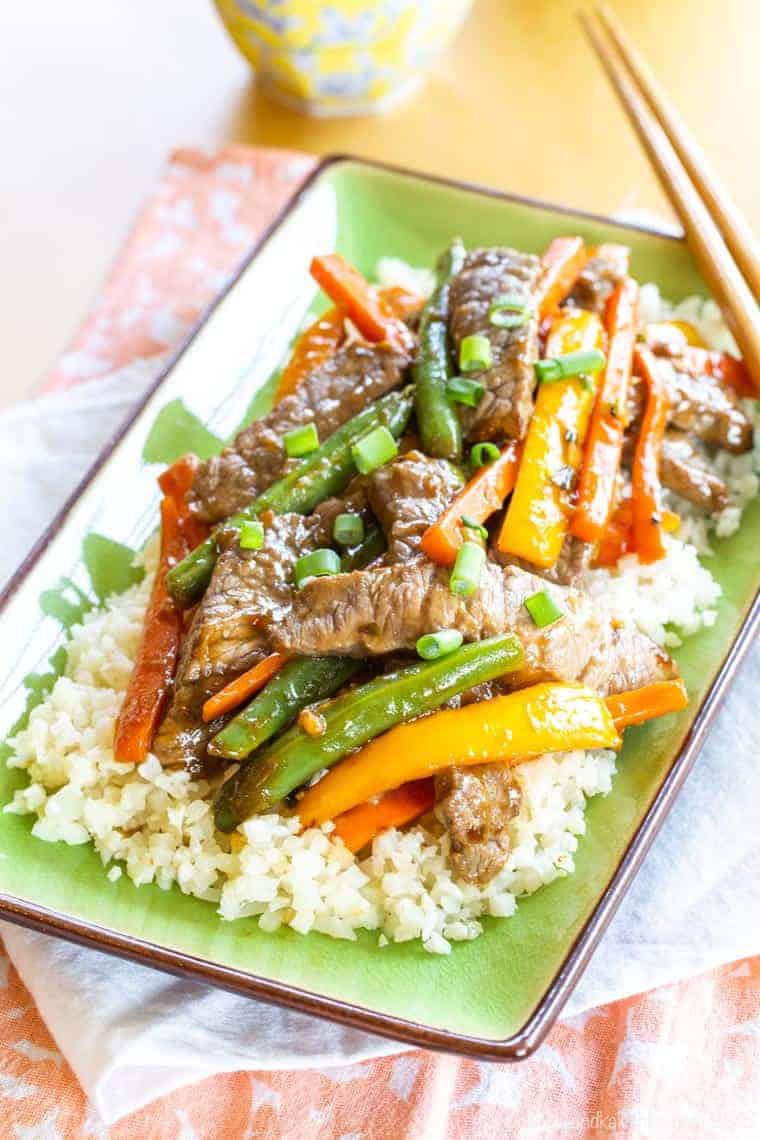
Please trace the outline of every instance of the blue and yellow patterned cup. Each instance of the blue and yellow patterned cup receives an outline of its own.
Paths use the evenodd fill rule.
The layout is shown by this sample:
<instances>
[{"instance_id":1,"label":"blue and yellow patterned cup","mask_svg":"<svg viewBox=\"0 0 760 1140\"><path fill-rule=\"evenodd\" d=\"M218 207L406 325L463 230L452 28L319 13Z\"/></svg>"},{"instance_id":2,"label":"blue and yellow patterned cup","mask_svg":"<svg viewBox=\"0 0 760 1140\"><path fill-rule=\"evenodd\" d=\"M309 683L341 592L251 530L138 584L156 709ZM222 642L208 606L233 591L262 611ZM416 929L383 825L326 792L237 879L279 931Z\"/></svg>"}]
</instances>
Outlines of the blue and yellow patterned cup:
<instances>
[{"instance_id":1,"label":"blue and yellow patterned cup","mask_svg":"<svg viewBox=\"0 0 760 1140\"><path fill-rule=\"evenodd\" d=\"M471 5L471 0L252 0L214 0L230 36L256 70L257 80L268 94L292 108L317 116L359 115L382 112L406 97L420 84L432 59L450 43Z\"/></svg>"}]
</instances>

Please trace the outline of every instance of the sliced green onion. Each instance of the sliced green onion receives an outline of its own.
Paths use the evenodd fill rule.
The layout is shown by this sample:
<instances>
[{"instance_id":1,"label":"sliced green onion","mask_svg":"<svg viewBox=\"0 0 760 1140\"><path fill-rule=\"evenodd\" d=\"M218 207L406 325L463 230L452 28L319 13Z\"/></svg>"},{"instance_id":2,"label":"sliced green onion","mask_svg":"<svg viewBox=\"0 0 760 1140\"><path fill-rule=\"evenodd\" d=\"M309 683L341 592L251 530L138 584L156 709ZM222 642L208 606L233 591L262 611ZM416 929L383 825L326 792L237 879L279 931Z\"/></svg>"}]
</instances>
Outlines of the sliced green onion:
<instances>
[{"instance_id":1,"label":"sliced green onion","mask_svg":"<svg viewBox=\"0 0 760 1140\"><path fill-rule=\"evenodd\" d=\"M449 654L460 647L463 642L463 636L460 631L453 629L447 629L421 636L416 643L416 650L419 656L425 660L434 660Z\"/></svg>"},{"instance_id":2,"label":"sliced green onion","mask_svg":"<svg viewBox=\"0 0 760 1140\"><path fill-rule=\"evenodd\" d=\"M469 379L465 377L453 377L446 385L446 394L453 402L476 407L485 393L485 386L478 381Z\"/></svg>"},{"instance_id":3,"label":"sliced green onion","mask_svg":"<svg viewBox=\"0 0 760 1140\"><path fill-rule=\"evenodd\" d=\"M605 366L606 360L605 354L596 349L574 351L560 356L536 362L534 366L535 374L540 382L553 382L563 379L598 372Z\"/></svg>"},{"instance_id":4,"label":"sliced green onion","mask_svg":"<svg viewBox=\"0 0 760 1140\"><path fill-rule=\"evenodd\" d=\"M243 522L240 528L239 537L239 544L241 549L246 550L256 550L262 548L264 541L264 528L262 522L255 520Z\"/></svg>"},{"instance_id":5,"label":"sliced green onion","mask_svg":"<svg viewBox=\"0 0 760 1140\"><path fill-rule=\"evenodd\" d=\"M569 443L573 444L577 443L579 439L579 435L577 430L571 428L565 431L564 437L565 441Z\"/></svg>"},{"instance_id":6,"label":"sliced green onion","mask_svg":"<svg viewBox=\"0 0 760 1140\"><path fill-rule=\"evenodd\" d=\"M341 569L341 561L339 555L330 548L320 548L299 558L296 563L294 572L295 584L299 590L314 578L339 573Z\"/></svg>"},{"instance_id":7,"label":"sliced green onion","mask_svg":"<svg viewBox=\"0 0 760 1140\"><path fill-rule=\"evenodd\" d=\"M485 384L481 384L480 380L470 380L465 376L452 376L446 387L446 394L454 404L465 404L469 407L476 408L485 395Z\"/></svg>"},{"instance_id":8,"label":"sliced green onion","mask_svg":"<svg viewBox=\"0 0 760 1140\"><path fill-rule=\"evenodd\" d=\"M564 611L560 609L551 596L545 591L540 591L524 599L524 604L536 627L543 628L553 624L564 616Z\"/></svg>"},{"instance_id":9,"label":"sliced green onion","mask_svg":"<svg viewBox=\"0 0 760 1140\"><path fill-rule=\"evenodd\" d=\"M532 316L534 310L521 296L510 294L500 296L490 304L488 311L489 322L496 327L509 329L519 327L527 323Z\"/></svg>"},{"instance_id":10,"label":"sliced green onion","mask_svg":"<svg viewBox=\"0 0 760 1140\"><path fill-rule=\"evenodd\" d=\"M363 541L365 534L365 526L361 516L354 513L344 513L338 515L335 519L333 527L333 538L336 543L345 547L357 545Z\"/></svg>"},{"instance_id":11,"label":"sliced green onion","mask_svg":"<svg viewBox=\"0 0 760 1140\"><path fill-rule=\"evenodd\" d=\"M460 519L462 526L476 533L485 543L488 539L488 532L485 526L468 516L462 515Z\"/></svg>"},{"instance_id":12,"label":"sliced green onion","mask_svg":"<svg viewBox=\"0 0 760 1140\"><path fill-rule=\"evenodd\" d=\"M459 367L462 372L480 371L491 367L493 360L491 346L487 336L480 334L473 334L462 338L459 349Z\"/></svg>"},{"instance_id":13,"label":"sliced green onion","mask_svg":"<svg viewBox=\"0 0 760 1140\"><path fill-rule=\"evenodd\" d=\"M479 468L488 465L498 459L500 454L499 448L494 444L490 442L482 442L474 445L470 452L470 464L473 469Z\"/></svg>"},{"instance_id":14,"label":"sliced green onion","mask_svg":"<svg viewBox=\"0 0 760 1140\"><path fill-rule=\"evenodd\" d=\"M469 597L474 594L478 586L486 555L484 548L479 544L466 540L459 549L449 581L450 592L457 597Z\"/></svg>"},{"instance_id":15,"label":"sliced green onion","mask_svg":"<svg viewBox=\"0 0 760 1140\"><path fill-rule=\"evenodd\" d=\"M358 471L362 474L368 474L394 457L398 452L398 447L396 441L390 431L384 426L378 426L351 446L351 453Z\"/></svg>"},{"instance_id":16,"label":"sliced green onion","mask_svg":"<svg viewBox=\"0 0 760 1140\"><path fill-rule=\"evenodd\" d=\"M320 447L320 443L317 426L312 422L287 432L283 437L283 442L286 453L290 458L300 458L315 451Z\"/></svg>"}]
</instances>

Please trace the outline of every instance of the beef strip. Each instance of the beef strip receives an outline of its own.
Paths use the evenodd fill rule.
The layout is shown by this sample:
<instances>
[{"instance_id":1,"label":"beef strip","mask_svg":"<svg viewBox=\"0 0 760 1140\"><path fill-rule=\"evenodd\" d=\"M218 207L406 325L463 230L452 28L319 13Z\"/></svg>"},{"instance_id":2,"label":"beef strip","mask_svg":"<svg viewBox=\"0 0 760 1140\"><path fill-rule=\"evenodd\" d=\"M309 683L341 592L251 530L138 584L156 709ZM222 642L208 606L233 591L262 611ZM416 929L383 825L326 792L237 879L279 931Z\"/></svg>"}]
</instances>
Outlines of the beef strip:
<instances>
[{"instance_id":1,"label":"beef strip","mask_svg":"<svg viewBox=\"0 0 760 1140\"><path fill-rule=\"evenodd\" d=\"M521 793L512 772L503 766L494 764L462 768L452 768L438 774L435 779L437 805L436 814L448 831L451 843L450 854L451 862L458 876L468 882L485 884L498 872L506 860L510 847L508 824L520 811Z\"/></svg>"},{"instance_id":2,"label":"beef strip","mask_svg":"<svg viewBox=\"0 0 760 1140\"><path fill-rule=\"evenodd\" d=\"M386 345L369 345L363 342L352 342L343 347L305 379L293 394L280 401L270 413L247 426L222 453L201 465L196 475L189 500L196 513L207 522L214 523L238 511L280 477L285 470L286 458L282 441L285 433L308 422L314 421L322 441L369 404L400 383L407 359Z\"/></svg>"},{"instance_id":3,"label":"beef strip","mask_svg":"<svg viewBox=\"0 0 760 1140\"><path fill-rule=\"evenodd\" d=\"M660 456L660 478L665 487L711 514L720 511L729 505L730 497L726 484L711 470L704 447L684 433L676 431L668 431L663 441Z\"/></svg>"},{"instance_id":4,"label":"beef strip","mask_svg":"<svg viewBox=\"0 0 760 1140\"><path fill-rule=\"evenodd\" d=\"M612 243L605 243L596 248L581 272L568 300L568 304L603 314L609 297L628 271L630 252L628 247Z\"/></svg>"},{"instance_id":5,"label":"beef strip","mask_svg":"<svg viewBox=\"0 0 760 1140\"><path fill-rule=\"evenodd\" d=\"M469 642L513 629L523 642L526 657L521 668L503 679L514 689L543 680L579 681L602 693L621 691L676 675L672 660L646 637L635 630L613 624L589 597L569 587L554 586L552 590L565 614L562 619L546 629L536 628L524 607L525 598L547 587L545 580L516 567L501 568L489 561L484 568L477 592L470 598L458 598L449 591L449 571L421 558L396 566L383 567L315 580L299 593L289 614L271 631L276 647L283 652L307 654L333 653L360 656L413 648L420 635L435 629L457 628Z\"/></svg>"},{"instance_id":6,"label":"beef strip","mask_svg":"<svg viewBox=\"0 0 760 1140\"><path fill-rule=\"evenodd\" d=\"M444 460L432 459L417 450L412 450L373 472L367 479L367 499L387 538L388 549L384 560L389 564L406 561L419 552L421 538L425 531L437 518L461 486L461 478L454 467Z\"/></svg>"},{"instance_id":7,"label":"beef strip","mask_svg":"<svg viewBox=\"0 0 760 1140\"><path fill-rule=\"evenodd\" d=\"M540 261L536 256L505 248L476 249L467 255L463 269L452 281L450 290L451 330L457 354L464 337L475 334L486 335L491 346L493 363L487 370L467 375L485 384L486 391L476 408L463 410L462 417L466 434L472 439L522 438L526 433L533 406L532 394L535 382L534 364L538 356L538 328L535 316L515 329L500 329L489 323L489 305L500 296L508 294L530 302L540 271Z\"/></svg>"},{"instance_id":8,"label":"beef strip","mask_svg":"<svg viewBox=\"0 0 760 1140\"><path fill-rule=\"evenodd\" d=\"M202 703L271 650L264 627L266 621L282 621L291 602L294 565L300 555L326 542L332 518L341 504L332 499L322 514L306 518L295 514L266 517L264 546L256 551L244 551L236 544L223 551L218 560L209 586L195 613L184 642L175 680L173 700L155 738L153 750L165 766L184 764L197 773L203 769L207 741L220 725L201 723Z\"/></svg>"},{"instance_id":9,"label":"beef strip","mask_svg":"<svg viewBox=\"0 0 760 1140\"><path fill-rule=\"evenodd\" d=\"M708 376L695 377L678 369L678 359L660 357L658 361L667 389L670 405L668 420L669 425L694 436L701 441L738 454L750 450L753 445L753 426L735 392ZM644 393L640 382L635 376L628 392L627 413L628 423L626 457L631 460L643 413Z\"/></svg>"},{"instance_id":10,"label":"beef strip","mask_svg":"<svg viewBox=\"0 0 760 1140\"><path fill-rule=\"evenodd\" d=\"M672 426L691 433L703 441L737 454L751 450L753 443L753 433L752 424L741 405L740 399L734 391L720 385L715 379L705 376L695 377L679 370L677 357L670 360L660 359L660 365L666 381L671 408L668 420Z\"/></svg>"}]
</instances>

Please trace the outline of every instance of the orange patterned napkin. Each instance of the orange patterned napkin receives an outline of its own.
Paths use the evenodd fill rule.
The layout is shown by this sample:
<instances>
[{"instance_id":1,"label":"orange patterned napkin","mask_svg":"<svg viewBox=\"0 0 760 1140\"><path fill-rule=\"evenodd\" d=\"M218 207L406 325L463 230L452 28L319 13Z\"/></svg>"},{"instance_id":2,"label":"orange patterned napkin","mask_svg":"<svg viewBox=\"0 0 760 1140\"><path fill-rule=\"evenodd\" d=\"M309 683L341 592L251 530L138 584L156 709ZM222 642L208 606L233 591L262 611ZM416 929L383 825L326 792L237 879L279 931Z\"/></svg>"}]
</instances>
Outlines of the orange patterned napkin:
<instances>
[{"instance_id":1,"label":"orange patterned napkin","mask_svg":"<svg viewBox=\"0 0 760 1140\"><path fill-rule=\"evenodd\" d=\"M558 1136L691 1137L754 1136L760 1026L759 959L744 960L681 983L580 1014L558 1025L535 1057L520 1065L491 1066L418 1052L324 1071L222 1074L165 1097L108 1129L102 1126L40 1020L13 968L0 954L0 1136L56 1140L84 1136L182 1138L201 1137L403 1137ZM89 318L44 382L47 389L67 387L169 349L212 298L259 232L312 166L313 159L285 152L229 148L216 155L179 151L140 217Z\"/></svg>"}]
</instances>

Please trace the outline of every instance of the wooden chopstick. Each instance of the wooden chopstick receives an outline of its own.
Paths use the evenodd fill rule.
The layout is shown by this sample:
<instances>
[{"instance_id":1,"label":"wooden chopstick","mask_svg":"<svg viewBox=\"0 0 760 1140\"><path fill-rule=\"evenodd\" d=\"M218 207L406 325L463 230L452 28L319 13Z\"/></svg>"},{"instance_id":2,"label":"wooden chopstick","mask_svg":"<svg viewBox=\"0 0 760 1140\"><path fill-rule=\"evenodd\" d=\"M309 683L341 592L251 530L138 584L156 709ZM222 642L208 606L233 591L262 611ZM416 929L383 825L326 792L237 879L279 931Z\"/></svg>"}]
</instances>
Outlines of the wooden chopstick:
<instances>
[{"instance_id":1,"label":"wooden chopstick","mask_svg":"<svg viewBox=\"0 0 760 1140\"><path fill-rule=\"evenodd\" d=\"M748 223L725 189L710 169L705 158L641 54L628 37L609 5L604 4L595 10L597 17L612 40L638 87L645 97L710 213L733 257L756 298L760 298L760 255L754 235Z\"/></svg>"},{"instance_id":2,"label":"wooden chopstick","mask_svg":"<svg viewBox=\"0 0 760 1140\"><path fill-rule=\"evenodd\" d=\"M664 132L617 51L604 36L600 26L585 13L580 13L581 23L639 137L661 183L682 223L690 249L735 338L756 388L760 394L760 318L754 297L731 256L712 217Z\"/></svg>"}]
</instances>

